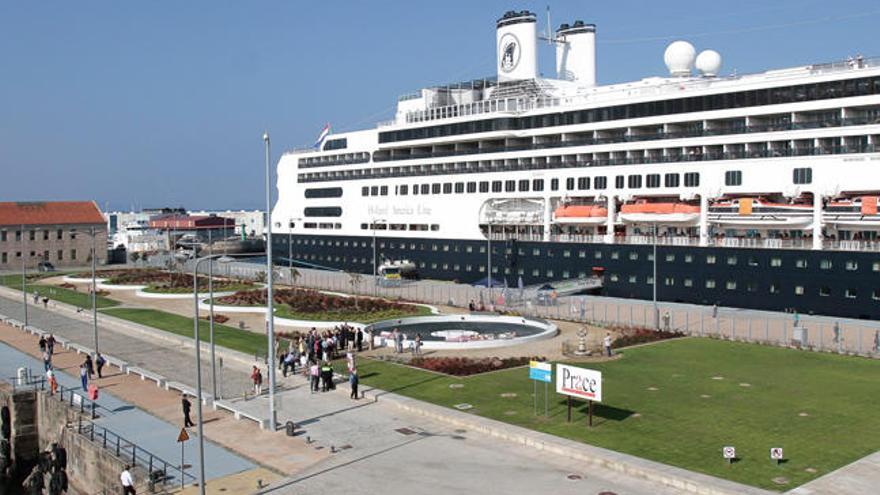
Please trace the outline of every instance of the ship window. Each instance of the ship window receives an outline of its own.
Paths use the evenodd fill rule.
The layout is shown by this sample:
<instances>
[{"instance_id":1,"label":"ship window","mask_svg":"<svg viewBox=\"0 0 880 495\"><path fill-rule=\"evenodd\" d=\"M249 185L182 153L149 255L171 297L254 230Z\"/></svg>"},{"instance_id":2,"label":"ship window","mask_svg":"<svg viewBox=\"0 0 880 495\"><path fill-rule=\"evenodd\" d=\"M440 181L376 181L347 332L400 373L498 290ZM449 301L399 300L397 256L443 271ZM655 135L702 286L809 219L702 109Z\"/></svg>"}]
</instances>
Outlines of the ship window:
<instances>
[{"instance_id":1,"label":"ship window","mask_svg":"<svg viewBox=\"0 0 880 495\"><path fill-rule=\"evenodd\" d=\"M748 282L746 288L747 292L756 292L759 285L755 282Z\"/></svg>"},{"instance_id":2,"label":"ship window","mask_svg":"<svg viewBox=\"0 0 880 495\"><path fill-rule=\"evenodd\" d=\"M675 284L675 279L671 277L668 277L664 278L664 284L667 286L674 286Z\"/></svg>"},{"instance_id":3,"label":"ship window","mask_svg":"<svg viewBox=\"0 0 880 495\"><path fill-rule=\"evenodd\" d=\"M665 187L679 187L680 175L676 173L668 173L664 175Z\"/></svg>"},{"instance_id":4,"label":"ship window","mask_svg":"<svg viewBox=\"0 0 880 495\"><path fill-rule=\"evenodd\" d=\"M371 195L373 196L377 196L379 191L378 186L372 186L370 192Z\"/></svg>"},{"instance_id":5,"label":"ship window","mask_svg":"<svg viewBox=\"0 0 880 495\"><path fill-rule=\"evenodd\" d=\"M807 260L802 258L800 258L795 261L795 266L798 268L806 268L807 266Z\"/></svg>"},{"instance_id":6,"label":"ship window","mask_svg":"<svg viewBox=\"0 0 880 495\"><path fill-rule=\"evenodd\" d=\"M609 277L610 281L615 282L617 282L619 278L617 274L611 274Z\"/></svg>"},{"instance_id":7,"label":"ship window","mask_svg":"<svg viewBox=\"0 0 880 495\"><path fill-rule=\"evenodd\" d=\"M880 261L876 262L873 262L872 267L872 271L876 272L880 272Z\"/></svg>"},{"instance_id":8,"label":"ship window","mask_svg":"<svg viewBox=\"0 0 880 495\"><path fill-rule=\"evenodd\" d=\"M831 295L831 291L830 287L824 286L823 286L819 288L819 295L823 297L827 297Z\"/></svg>"},{"instance_id":9,"label":"ship window","mask_svg":"<svg viewBox=\"0 0 880 495\"><path fill-rule=\"evenodd\" d=\"M778 257L772 257L770 260L770 266L773 267L781 267L782 265L782 258Z\"/></svg>"},{"instance_id":10,"label":"ship window","mask_svg":"<svg viewBox=\"0 0 880 495\"><path fill-rule=\"evenodd\" d=\"M338 207L305 207L304 210L304 216L309 217L338 217L342 216L342 208Z\"/></svg>"},{"instance_id":11,"label":"ship window","mask_svg":"<svg viewBox=\"0 0 880 495\"><path fill-rule=\"evenodd\" d=\"M539 192L544 190L544 180L542 179L534 179L532 182L532 187L534 191L538 191Z\"/></svg>"},{"instance_id":12,"label":"ship window","mask_svg":"<svg viewBox=\"0 0 880 495\"><path fill-rule=\"evenodd\" d=\"M769 288L769 292L772 294L778 294L781 292L779 283L775 282L774 282L770 284Z\"/></svg>"},{"instance_id":13,"label":"ship window","mask_svg":"<svg viewBox=\"0 0 880 495\"><path fill-rule=\"evenodd\" d=\"M707 279L705 282L705 287L708 289L713 289L716 287L716 283L714 279Z\"/></svg>"},{"instance_id":14,"label":"ship window","mask_svg":"<svg viewBox=\"0 0 880 495\"><path fill-rule=\"evenodd\" d=\"M856 299L857 297L857 290L855 289L849 288L845 290L845 297L849 299Z\"/></svg>"},{"instance_id":15,"label":"ship window","mask_svg":"<svg viewBox=\"0 0 880 495\"><path fill-rule=\"evenodd\" d=\"M600 251L596 251L594 254L594 258L597 259L602 259L602 252Z\"/></svg>"},{"instance_id":16,"label":"ship window","mask_svg":"<svg viewBox=\"0 0 880 495\"><path fill-rule=\"evenodd\" d=\"M733 266L737 264L737 257L735 256L729 256L727 259L727 264Z\"/></svg>"},{"instance_id":17,"label":"ship window","mask_svg":"<svg viewBox=\"0 0 880 495\"><path fill-rule=\"evenodd\" d=\"M524 179L519 181L519 191L522 192L528 192L530 184L528 179Z\"/></svg>"},{"instance_id":18,"label":"ship window","mask_svg":"<svg viewBox=\"0 0 880 495\"><path fill-rule=\"evenodd\" d=\"M419 185L415 184L413 186L413 195L418 195L419 193Z\"/></svg>"},{"instance_id":19,"label":"ship window","mask_svg":"<svg viewBox=\"0 0 880 495\"><path fill-rule=\"evenodd\" d=\"M431 224L430 228L432 232L433 231L439 231L439 225L437 224Z\"/></svg>"},{"instance_id":20,"label":"ship window","mask_svg":"<svg viewBox=\"0 0 880 495\"><path fill-rule=\"evenodd\" d=\"M444 183L442 187L443 187L443 194L451 194L453 190L453 184L451 183Z\"/></svg>"},{"instance_id":21,"label":"ship window","mask_svg":"<svg viewBox=\"0 0 880 495\"><path fill-rule=\"evenodd\" d=\"M607 188L607 178L604 176L597 176L595 179L594 188L598 190L603 190Z\"/></svg>"},{"instance_id":22,"label":"ship window","mask_svg":"<svg viewBox=\"0 0 880 495\"><path fill-rule=\"evenodd\" d=\"M649 285L653 285L654 283L654 279L652 276L648 276L647 278L646 276L646 284Z\"/></svg>"},{"instance_id":23,"label":"ship window","mask_svg":"<svg viewBox=\"0 0 880 495\"><path fill-rule=\"evenodd\" d=\"M729 290L736 290L737 286L737 285L736 281L727 281L726 284L726 289Z\"/></svg>"},{"instance_id":24,"label":"ship window","mask_svg":"<svg viewBox=\"0 0 880 495\"><path fill-rule=\"evenodd\" d=\"M567 178L566 181L566 190L573 190L574 188L574 183L575 179L573 178Z\"/></svg>"},{"instance_id":25,"label":"ship window","mask_svg":"<svg viewBox=\"0 0 880 495\"><path fill-rule=\"evenodd\" d=\"M716 256L714 255L707 255L706 258L706 263L709 264L715 264L716 262Z\"/></svg>"},{"instance_id":26,"label":"ship window","mask_svg":"<svg viewBox=\"0 0 880 495\"><path fill-rule=\"evenodd\" d=\"M475 193L477 189L477 183L475 182L468 182L466 187L467 191L467 193Z\"/></svg>"},{"instance_id":27,"label":"ship window","mask_svg":"<svg viewBox=\"0 0 880 495\"><path fill-rule=\"evenodd\" d=\"M692 263L693 259L693 255L689 254L686 254L684 257L684 262L687 263Z\"/></svg>"},{"instance_id":28,"label":"ship window","mask_svg":"<svg viewBox=\"0 0 880 495\"><path fill-rule=\"evenodd\" d=\"M619 175L615 177L615 187L618 189L623 189L624 187L624 183L625 179L623 175Z\"/></svg>"},{"instance_id":29,"label":"ship window","mask_svg":"<svg viewBox=\"0 0 880 495\"><path fill-rule=\"evenodd\" d=\"M489 192L489 182L487 181L481 181L479 184L479 192L481 193L485 193Z\"/></svg>"},{"instance_id":30,"label":"ship window","mask_svg":"<svg viewBox=\"0 0 880 495\"><path fill-rule=\"evenodd\" d=\"M858 268L858 262L856 261L848 260L845 265L845 269L848 271L856 271Z\"/></svg>"},{"instance_id":31,"label":"ship window","mask_svg":"<svg viewBox=\"0 0 880 495\"><path fill-rule=\"evenodd\" d=\"M759 265L758 260L754 257L749 257L747 262L749 266L757 266Z\"/></svg>"},{"instance_id":32,"label":"ship window","mask_svg":"<svg viewBox=\"0 0 880 495\"><path fill-rule=\"evenodd\" d=\"M725 185L730 186L738 186L742 185L742 171L726 171L725 174Z\"/></svg>"},{"instance_id":33,"label":"ship window","mask_svg":"<svg viewBox=\"0 0 880 495\"><path fill-rule=\"evenodd\" d=\"M794 291L795 295L801 296L805 293L804 286L797 285L799 286L795 286Z\"/></svg>"},{"instance_id":34,"label":"ship window","mask_svg":"<svg viewBox=\"0 0 880 495\"><path fill-rule=\"evenodd\" d=\"M693 285L693 280L689 278L685 278L683 281L684 288L685 287L692 287Z\"/></svg>"},{"instance_id":35,"label":"ship window","mask_svg":"<svg viewBox=\"0 0 880 495\"><path fill-rule=\"evenodd\" d=\"M590 189L590 177L581 177L577 179L578 185L578 189L581 190L586 190Z\"/></svg>"},{"instance_id":36,"label":"ship window","mask_svg":"<svg viewBox=\"0 0 880 495\"><path fill-rule=\"evenodd\" d=\"M505 192L515 192L516 186L516 181L512 180L508 180L506 181L505 182Z\"/></svg>"},{"instance_id":37,"label":"ship window","mask_svg":"<svg viewBox=\"0 0 880 495\"><path fill-rule=\"evenodd\" d=\"M402 195L408 195L408 185L400 185L399 188L399 194Z\"/></svg>"},{"instance_id":38,"label":"ship window","mask_svg":"<svg viewBox=\"0 0 880 495\"><path fill-rule=\"evenodd\" d=\"M675 254L667 254L665 257L665 261L668 262L674 262L675 260Z\"/></svg>"},{"instance_id":39,"label":"ship window","mask_svg":"<svg viewBox=\"0 0 880 495\"><path fill-rule=\"evenodd\" d=\"M460 193L464 193L465 184L462 182L457 182L454 187L455 193L460 194Z\"/></svg>"},{"instance_id":40,"label":"ship window","mask_svg":"<svg viewBox=\"0 0 880 495\"><path fill-rule=\"evenodd\" d=\"M635 275L631 275L629 276L628 277L628 282L632 284L637 283L637 276Z\"/></svg>"},{"instance_id":41,"label":"ship window","mask_svg":"<svg viewBox=\"0 0 880 495\"><path fill-rule=\"evenodd\" d=\"M876 300L880 300L880 289L874 289L872 293L872 299Z\"/></svg>"},{"instance_id":42,"label":"ship window","mask_svg":"<svg viewBox=\"0 0 880 495\"><path fill-rule=\"evenodd\" d=\"M812 184L812 168L795 168L793 171L793 184Z\"/></svg>"},{"instance_id":43,"label":"ship window","mask_svg":"<svg viewBox=\"0 0 880 495\"><path fill-rule=\"evenodd\" d=\"M629 253L629 260L633 260L634 261L639 259L639 257L638 252L637 252L634 251Z\"/></svg>"},{"instance_id":44,"label":"ship window","mask_svg":"<svg viewBox=\"0 0 880 495\"><path fill-rule=\"evenodd\" d=\"M502 182L500 181L492 181L492 192L501 192L502 190Z\"/></svg>"},{"instance_id":45,"label":"ship window","mask_svg":"<svg viewBox=\"0 0 880 495\"><path fill-rule=\"evenodd\" d=\"M380 191L380 195L385 196L389 195L388 194L388 186L381 186Z\"/></svg>"},{"instance_id":46,"label":"ship window","mask_svg":"<svg viewBox=\"0 0 880 495\"><path fill-rule=\"evenodd\" d=\"M328 198L341 197L343 192L341 187L332 187L328 188L313 188L305 190L305 198Z\"/></svg>"},{"instance_id":47,"label":"ship window","mask_svg":"<svg viewBox=\"0 0 880 495\"><path fill-rule=\"evenodd\" d=\"M619 252L617 251L612 251L611 254L611 259L615 260L619 259Z\"/></svg>"},{"instance_id":48,"label":"ship window","mask_svg":"<svg viewBox=\"0 0 880 495\"><path fill-rule=\"evenodd\" d=\"M363 188L362 186L362 196L368 196L369 194L369 188L368 186L364 186Z\"/></svg>"},{"instance_id":49,"label":"ship window","mask_svg":"<svg viewBox=\"0 0 880 495\"><path fill-rule=\"evenodd\" d=\"M439 183L435 183L431 185L431 194L440 194L441 190L441 184Z\"/></svg>"},{"instance_id":50,"label":"ship window","mask_svg":"<svg viewBox=\"0 0 880 495\"><path fill-rule=\"evenodd\" d=\"M686 187L698 187L700 183L699 173L693 172L684 174L685 184Z\"/></svg>"},{"instance_id":51,"label":"ship window","mask_svg":"<svg viewBox=\"0 0 880 495\"><path fill-rule=\"evenodd\" d=\"M630 175L628 178L628 187L631 189L637 189L642 187L642 175Z\"/></svg>"},{"instance_id":52,"label":"ship window","mask_svg":"<svg viewBox=\"0 0 880 495\"><path fill-rule=\"evenodd\" d=\"M824 270L828 270L832 268L832 261L830 260L824 259L820 261L820 269Z\"/></svg>"},{"instance_id":53,"label":"ship window","mask_svg":"<svg viewBox=\"0 0 880 495\"><path fill-rule=\"evenodd\" d=\"M649 188L659 188L661 183L659 174L648 174L646 177L646 186Z\"/></svg>"},{"instance_id":54,"label":"ship window","mask_svg":"<svg viewBox=\"0 0 880 495\"><path fill-rule=\"evenodd\" d=\"M557 178L553 178L550 183L551 185L551 191L557 191L559 188L559 179Z\"/></svg>"}]
</instances>

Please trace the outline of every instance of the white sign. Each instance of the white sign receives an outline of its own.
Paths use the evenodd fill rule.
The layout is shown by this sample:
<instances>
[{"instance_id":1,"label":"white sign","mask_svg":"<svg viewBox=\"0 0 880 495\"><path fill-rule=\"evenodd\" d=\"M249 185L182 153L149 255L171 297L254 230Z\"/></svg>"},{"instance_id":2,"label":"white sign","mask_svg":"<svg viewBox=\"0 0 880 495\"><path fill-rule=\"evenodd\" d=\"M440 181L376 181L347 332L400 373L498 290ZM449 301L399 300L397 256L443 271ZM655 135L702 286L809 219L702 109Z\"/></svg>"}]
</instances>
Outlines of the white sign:
<instances>
[{"instance_id":1,"label":"white sign","mask_svg":"<svg viewBox=\"0 0 880 495\"><path fill-rule=\"evenodd\" d=\"M598 402L602 402L602 374L598 371L575 367L561 364L557 364L556 375L556 389L557 393L571 396Z\"/></svg>"},{"instance_id":2,"label":"white sign","mask_svg":"<svg viewBox=\"0 0 880 495\"><path fill-rule=\"evenodd\" d=\"M724 459L735 459L736 457L735 447L731 446L724 446L722 450Z\"/></svg>"},{"instance_id":3,"label":"white sign","mask_svg":"<svg viewBox=\"0 0 880 495\"><path fill-rule=\"evenodd\" d=\"M72 400L74 405L80 406L82 405L82 401L83 397L81 395L77 394L72 394Z\"/></svg>"},{"instance_id":4,"label":"white sign","mask_svg":"<svg viewBox=\"0 0 880 495\"><path fill-rule=\"evenodd\" d=\"M771 460L781 460L784 458L783 455L783 448L771 448L770 451L770 456Z\"/></svg>"}]
</instances>

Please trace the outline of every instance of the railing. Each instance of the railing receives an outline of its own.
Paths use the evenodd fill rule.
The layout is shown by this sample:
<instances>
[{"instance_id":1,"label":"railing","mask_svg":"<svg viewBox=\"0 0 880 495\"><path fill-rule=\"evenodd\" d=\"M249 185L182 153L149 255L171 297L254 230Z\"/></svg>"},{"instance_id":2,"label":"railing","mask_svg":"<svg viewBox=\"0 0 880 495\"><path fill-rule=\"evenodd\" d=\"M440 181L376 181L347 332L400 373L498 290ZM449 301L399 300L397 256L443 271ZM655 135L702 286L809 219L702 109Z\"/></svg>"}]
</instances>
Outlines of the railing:
<instances>
[{"instance_id":1,"label":"railing","mask_svg":"<svg viewBox=\"0 0 880 495\"><path fill-rule=\"evenodd\" d=\"M150 484L164 487L171 483L179 482L181 486L196 479L194 475L188 473L180 466L170 463L132 442L106 428L87 420L85 421L80 420L77 425L77 433L86 438L94 444L99 445L105 450L112 452L118 458L132 465L139 465L147 470ZM176 481L170 473L176 472L178 477Z\"/></svg>"}]
</instances>

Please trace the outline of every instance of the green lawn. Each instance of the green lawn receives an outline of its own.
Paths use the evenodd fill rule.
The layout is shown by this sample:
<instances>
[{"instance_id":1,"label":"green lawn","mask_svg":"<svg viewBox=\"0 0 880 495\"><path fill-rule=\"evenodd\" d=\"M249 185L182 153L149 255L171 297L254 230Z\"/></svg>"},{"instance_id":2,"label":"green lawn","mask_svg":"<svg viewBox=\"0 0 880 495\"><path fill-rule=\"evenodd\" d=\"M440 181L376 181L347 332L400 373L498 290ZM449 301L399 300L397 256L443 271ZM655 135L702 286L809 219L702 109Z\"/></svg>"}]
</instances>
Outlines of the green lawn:
<instances>
[{"instance_id":1,"label":"green lawn","mask_svg":"<svg viewBox=\"0 0 880 495\"><path fill-rule=\"evenodd\" d=\"M91 299L88 293L88 288L84 287L81 291L77 291L46 284L34 283L38 280L47 276L57 276L61 274L55 272L47 274L34 274L33 278L29 275L26 290L30 299L35 290L40 293L40 297L47 296L52 300L61 302L84 308L91 308ZM7 275L0 278L0 284L17 290L21 290L21 275ZM97 308L107 308L115 306L120 303L107 297L98 296L97 301Z\"/></svg>"},{"instance_id":2,"label":"green lawn","mask_svg":"<svg viewBox=\"0 0 880 495\"><path fill-rule=\"evenodd\" d=\"M152 327L182 336L193 338L193 321L191 317L186 317L157 310L147 309L114 308L101 311L102 313ZM251 355L258 354L265 357L266 352L267 340L264 335L228 326L214 323L216 345L243 352ZM200 341L209 342L209 321L200 318ZM287 343L283 340L282 345L286 348Z\"/></svg>"},{"instance_id":3,"label":"green lawn","mask_svg":"<svg viewBox=\"0 0 880 495\"><path fill-rule=\"evenodd\" d=\"M571 424L566 422L565 398L556 395L550 385L550 419L534 416L527 369L521 368L465 378L449 377L380 361L365 360L358 365L362 383L448 407L461 403L473 404L471 413L727 479L775 490L786 490L823 475L880 449L880 422L876 421L880 400L876 392L880 377L880 361L696 338L689 338L626 350L622 359L602 364L582 365L603 371L604 402L594 408L594 428L586 427L586 403L579 403ZM728 467L722 460L721 446L734 445L741 460ZM782 446L789 460L778 467L769 460L769 447ZM784 487L771 482L778 475L791 480ZM517 393L515 398L501 398L500 393ZM450 389L452 383L464 383L464 388Z\"/></svg>"}]
</instances>

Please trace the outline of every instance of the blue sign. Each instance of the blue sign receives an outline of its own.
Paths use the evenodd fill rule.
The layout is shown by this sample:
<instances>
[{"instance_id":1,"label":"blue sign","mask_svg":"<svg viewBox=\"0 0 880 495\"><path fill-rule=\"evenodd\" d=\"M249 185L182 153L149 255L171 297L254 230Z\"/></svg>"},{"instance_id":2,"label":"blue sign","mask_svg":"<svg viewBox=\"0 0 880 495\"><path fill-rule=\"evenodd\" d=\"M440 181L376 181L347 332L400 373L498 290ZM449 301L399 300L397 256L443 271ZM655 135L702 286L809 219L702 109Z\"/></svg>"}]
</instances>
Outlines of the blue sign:
<instances>
[{"instance_id":1,"label":"blue sign","mask_svg":"<svg viewBox=\"0 0 880 495\"><path fill-rule=\"evenodd\" d=\"M529 377L530 379L548 383L552 383L552 365L549 363L534 361L530 361L529 370Z\"/></svg>"}]
</instances>

